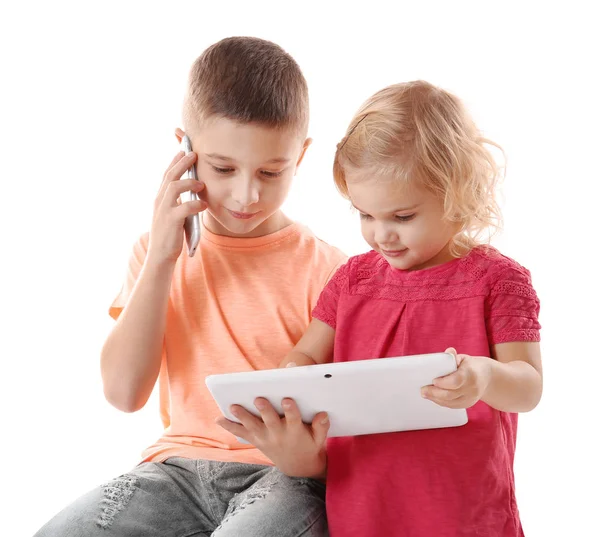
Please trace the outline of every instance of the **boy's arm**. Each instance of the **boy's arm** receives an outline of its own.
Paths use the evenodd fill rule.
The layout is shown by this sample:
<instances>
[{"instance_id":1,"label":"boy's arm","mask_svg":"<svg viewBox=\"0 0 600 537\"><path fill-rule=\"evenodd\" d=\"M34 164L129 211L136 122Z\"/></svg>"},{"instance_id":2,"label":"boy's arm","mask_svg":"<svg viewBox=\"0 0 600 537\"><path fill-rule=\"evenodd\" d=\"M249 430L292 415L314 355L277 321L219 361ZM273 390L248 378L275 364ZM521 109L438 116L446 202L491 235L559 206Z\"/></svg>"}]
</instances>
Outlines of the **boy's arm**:
<instances>
[{"instance_id":1,"label":"boy's arm","mask_svg":"<svg viewBox=\"0 0 600 537\"><path fill-rule=\"evenodd\" d=\"M133 412L142 408L147 401L156 382L160 369L169 295L174 264L168 263L155 263L147 259L129 299L107 339L101 352L101 370L105 397L114 407L126 412Z\"/></svg>"},{"instance_id":2,"label":"boy's arm","mask_svg":"<svg viewBox=\"0 0 600 537\"><path fill-rule=\"evenodd\" d=\"M230 411L240 420L241 424L232 422L223 417L217 419L217 423L233 434L249 442L260 450L284 473L291 476L323 478L326 472L327 463L325 446L329 424L328 415L323 412L316 415L310 425L303 423L300 412L295 402L290 399L284 399L282 403L285 415L282 419L266 399L259 398L254 402L262 418L257 418L240 406L234 405ZM283 368L293 362L297 365L307 365L332 361L335 334L335 330L324 322L313 319L304 335L281 364Z\"/></svg>"},{"instance_id":3,"label":"boy's arm","mask_svg":"<svg viewBox=\"0 0 600 537\"><path fill-rule=\"evenodd\" d=\"M203 183L194 179L180 179L187 169L194 164L197 155L193 152L187 155L180 152L173 160L165 174L155 202L152 224L147 253L139 275L125 306L103 347L101 355L101 371L105 396L112 405L125 412L133 412L142 408L150 396L160 370L170 288L175 265L183 250L185 218L207 208L204 201L179 202L181 194L188 191L201 192L204 187Z\"/></svg>"}]
</instances>

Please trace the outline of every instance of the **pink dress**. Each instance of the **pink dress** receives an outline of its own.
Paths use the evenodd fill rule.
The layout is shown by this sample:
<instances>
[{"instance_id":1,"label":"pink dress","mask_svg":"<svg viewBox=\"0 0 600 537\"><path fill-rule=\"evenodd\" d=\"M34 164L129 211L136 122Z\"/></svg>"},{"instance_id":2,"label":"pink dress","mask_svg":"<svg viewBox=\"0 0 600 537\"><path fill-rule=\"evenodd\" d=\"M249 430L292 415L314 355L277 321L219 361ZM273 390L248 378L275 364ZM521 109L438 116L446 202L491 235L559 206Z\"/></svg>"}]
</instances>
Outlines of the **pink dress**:
<instances>
[{"instance_id":1,"label":"pink dress","mask_svg":"<svg viewBox=\"0 0 600 537\"><path fill-rule=\"evenodd\" d=\"M464 427L329 439L328 446L327 510L332 537L482 537L515 537L523 535L515 498L513 467L518 415L497 411L481 401L468 410L469 423ZM371 252L351 258L335 275L323 291L312 316L335 328L334 362L439 352L453 346L459 353L489 357L491 345L509 342L539 342L539 302L526 269L493 249L477 247L467 257L421 271L403 271L393 268L377 253Z\"/></svg>"}]
</instances>

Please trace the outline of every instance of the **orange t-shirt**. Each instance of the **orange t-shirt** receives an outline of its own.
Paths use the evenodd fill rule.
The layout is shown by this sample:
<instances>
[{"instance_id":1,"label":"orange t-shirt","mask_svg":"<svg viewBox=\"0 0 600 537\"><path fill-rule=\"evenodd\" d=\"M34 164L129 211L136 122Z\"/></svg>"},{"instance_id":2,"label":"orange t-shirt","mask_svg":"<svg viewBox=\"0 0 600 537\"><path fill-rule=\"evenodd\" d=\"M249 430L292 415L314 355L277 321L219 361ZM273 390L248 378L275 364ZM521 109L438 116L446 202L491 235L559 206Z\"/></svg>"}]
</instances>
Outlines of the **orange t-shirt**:
<instances>
[{"instance_id":1,"label":"orange t-shirt","mask_svg":"<svg viewBox=\"0 0 600 537\"><path fill-rule=\"evenodd\" d=\"M199 247L191 259L184 250L175 267L170 293L161 369L159 376L160 413L164 427L163 435L142 453L143 461L162 461L172 456L260 464L271 464L267 458L254 447L240 443L229 433L213 422L221 414L205 385L205 377L212 374L275 368L303 334L311 319L311 313L325 284L346 258L342 252L320 240L305 226L294 223L272 234L255 238L235 238L217 235L203 228ZM116 319L124 307L140 273L147 253L149 235L145 234L135 245L124 286L110 308L110 315Z\"/></svg>"}]
</instances>

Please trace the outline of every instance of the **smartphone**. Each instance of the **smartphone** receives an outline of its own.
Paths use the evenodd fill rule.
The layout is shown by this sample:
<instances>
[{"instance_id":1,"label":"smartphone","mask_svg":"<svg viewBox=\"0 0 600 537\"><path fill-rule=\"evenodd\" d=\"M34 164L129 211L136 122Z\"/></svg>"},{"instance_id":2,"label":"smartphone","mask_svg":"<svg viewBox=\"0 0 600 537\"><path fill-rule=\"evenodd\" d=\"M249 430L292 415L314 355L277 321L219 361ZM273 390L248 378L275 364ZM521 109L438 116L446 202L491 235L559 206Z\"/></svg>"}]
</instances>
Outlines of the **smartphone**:
<instances>
[{"instance_id":1,"label":"smartphone","mask_svg":"<svg viewBox=\"0 0 600 537\"><path fill-rule=\"evenodd\" d=\"M201 230L200 223L200 215L197 213L186 217L184 228L189 257L193 257L199 243ZM181 194L180 198L182 203L190 201L196 201L200 198L196 192L187 191ZM181 142L181 146L186 155L192 151L191 143L188 136L184 135ZM195 163L186 171L186 178L198 180Z\"/></svg>"}]
</instances>

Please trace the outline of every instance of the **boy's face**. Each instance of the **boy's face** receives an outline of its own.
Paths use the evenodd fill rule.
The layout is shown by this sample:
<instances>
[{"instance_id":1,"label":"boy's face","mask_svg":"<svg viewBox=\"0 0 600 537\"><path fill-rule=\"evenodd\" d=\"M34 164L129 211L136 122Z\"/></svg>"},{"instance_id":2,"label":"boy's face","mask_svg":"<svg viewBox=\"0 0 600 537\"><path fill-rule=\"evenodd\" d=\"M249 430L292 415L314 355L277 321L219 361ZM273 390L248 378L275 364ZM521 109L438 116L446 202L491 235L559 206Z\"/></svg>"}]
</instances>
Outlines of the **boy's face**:
<instances>
[{"instance_id":1,"label":"boy's face","mask_svg":"<svg viewBox=\"0 0 600 537\"><path fill-rule=\"evenodd\" d=\"M204 123L196 133L190 135L193 151L198 154L197 166L198 178L207 185L201 196L209 204L204 217L204 223L209 230L218 234L236 237L256 237L276 232L291 222L279 211L288 194L293 177L311 140L301 138L293 128L280 130L255 124L242 124L226 118L212 118Z\"/></svg>"}]
</instances>

